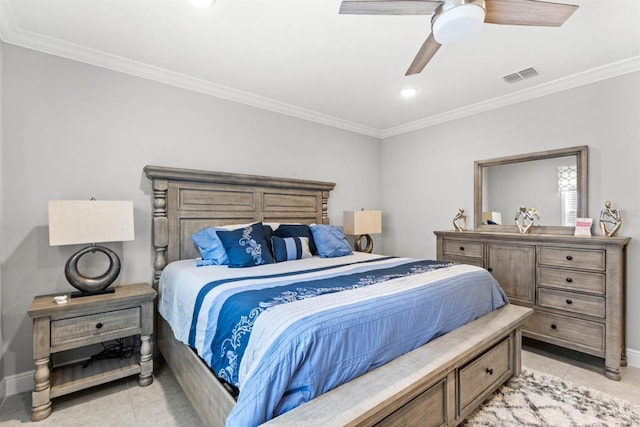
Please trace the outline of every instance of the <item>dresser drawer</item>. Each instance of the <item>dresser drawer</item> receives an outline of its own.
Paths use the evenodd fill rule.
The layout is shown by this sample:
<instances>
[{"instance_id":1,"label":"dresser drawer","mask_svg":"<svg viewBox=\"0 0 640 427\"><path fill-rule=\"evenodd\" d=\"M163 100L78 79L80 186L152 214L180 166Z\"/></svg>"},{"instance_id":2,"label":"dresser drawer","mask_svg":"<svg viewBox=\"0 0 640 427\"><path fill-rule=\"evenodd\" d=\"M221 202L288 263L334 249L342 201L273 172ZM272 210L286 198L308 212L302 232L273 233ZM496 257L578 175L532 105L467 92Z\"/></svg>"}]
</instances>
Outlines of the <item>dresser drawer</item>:
<instances>
[{"instance_id":1,"label":"dresser drawer","mask_svg":"<svg viewBox=\"0 0 640 427\"><path fill-rule=\"evenodd\" d=\"M122 331L122 336L127 336L132 335L132 331L139 330L141 325L140 320L140 307L126 309L58 320L51 321L51 346L57 346L76 341L107 336L113 337Z\"/></svg>"},{"instance_id":2,"label":"dresser drawer","mask_svg":"<svg viewBox=\"0 0 640 427\"><path fill-rule=\"evenodd\" d=\"M442 380L425 391L375 425L377 427L383 427L400 426L407 427L411 426L422 427L434 427L447 425L446 412L446 381Z\"/></svg>"},{"instance_id":3,"label":"dresser drawer","mask_svg":"<svg viewBox=\"0 0 640 427\"><path fill-rule=\"evenodd\" d=\"M462 240L444 240L444 256L452 256L465 257L482 258L484 255L484 244L481 242L474 242Z\"/></svg>"},{"instance_id":4,"label":"dresser drawer","mask_svg":"<svg viewBox=\"0 0 640 427\"><path fill-rule=\"evenodd\" d=\"M489 350L477 359L459 370L459 409L458 414L463 414L467 407L471 404L487 390L500 383L507 377L511 375L512 371L510 353L511 339L507 338Z\"/></svg>"},{"instance_id":5,"label":"dresser drawer","mask_svg":"<svg viewBox=\"0 0 640 427\"><path fill-rule=\"evenodd\" d=\"M552 338L547 340L548 341L561 346L582 350L587 350L591 353L603 354L605 346L605 329L604 324L595 322L558 315L535 311L523 327L524 333L531 332L532 337L545 340L545 337Z\"/></svg>"},{"instance_id":6,"label":"dresser drawer","mask_svg":"<svg viewBox=\"0 0 640 427\"><path fill-rule=\"evenodd\" d=\"M568 248L541 247L539 251L539 259L538 263L541 265L562 267L588 269L598 271L604 271L606 267L605 258L605 251L601 250L584 250Z\"/></svg>"},{"instance_id":7,"label":"dresser drawer","mask_svg":"<svg viewBox=\"0 0 640 427\"><path fill-rule=\"evenodd\" d=\"M559 309L564 311L577 313L600 318L605 318L605 298L596 296L586 295L569 292L543 288L538 288L538 305L544 307Z\"/></svg>"},{"instance_id":8,"label":"dresser drawer","mask_svg":"<svg viewBox=\"0 0 640 427\"><path fill-rule=\"evenodd\" d=\"M551 287L566 290L573 290L601 295L605 295L606 287L605 274L589 273L571 270L561 270L541 267L539 270L539 286Z\"/></svg>"}]
</instances>

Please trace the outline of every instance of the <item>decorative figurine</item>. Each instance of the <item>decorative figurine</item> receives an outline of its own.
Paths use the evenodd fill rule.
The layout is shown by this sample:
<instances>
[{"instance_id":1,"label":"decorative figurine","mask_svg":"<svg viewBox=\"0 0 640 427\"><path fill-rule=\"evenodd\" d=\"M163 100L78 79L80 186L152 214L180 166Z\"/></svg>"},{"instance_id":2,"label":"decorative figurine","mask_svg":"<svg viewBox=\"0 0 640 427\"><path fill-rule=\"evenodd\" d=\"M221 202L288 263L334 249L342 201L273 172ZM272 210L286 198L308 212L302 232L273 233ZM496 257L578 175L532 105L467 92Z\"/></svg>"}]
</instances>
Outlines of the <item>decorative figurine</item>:
<instances>
[{"instance_id":1,"label":"decorative figurine","mask_svg":"<svg viewBox=\"0 0 640 427\"><path fill-rule=\"evenodd\" d=\"M615 237L620 228L622 224L622 220L621 213L619 209L612 209L610 200L605 203L605 209L602 210L600 216L600 228L602 232L603 236L610 237ZM607 225L611 225L614 227L608 230Z\"/></svg>"},{"instance_id":2,"label":"decorative figurine","mask_svg":"<svg viewBox=\"0 0 640 427\"><path fill-rule=\"evenodd\" d=\"M458 213L454 216L453 220L453 224L455 229L455 231L466 231L466 216L464 213L464 209L460 208Z\"/></svg>"},{"instance_id":3,"label":"decorative figurine","mask_svg":"<svg viewBox=\"0 0 640 427\"><path fill-rule=\"evenodd\" d=\"M532 208L528 209L524 206L520 206L515 216L515 222L518 229L520 233L525 234L529 232L531 228L535 225L539 225L540 219L540 215L536 208Z\"/></svg>"}]
</instances>

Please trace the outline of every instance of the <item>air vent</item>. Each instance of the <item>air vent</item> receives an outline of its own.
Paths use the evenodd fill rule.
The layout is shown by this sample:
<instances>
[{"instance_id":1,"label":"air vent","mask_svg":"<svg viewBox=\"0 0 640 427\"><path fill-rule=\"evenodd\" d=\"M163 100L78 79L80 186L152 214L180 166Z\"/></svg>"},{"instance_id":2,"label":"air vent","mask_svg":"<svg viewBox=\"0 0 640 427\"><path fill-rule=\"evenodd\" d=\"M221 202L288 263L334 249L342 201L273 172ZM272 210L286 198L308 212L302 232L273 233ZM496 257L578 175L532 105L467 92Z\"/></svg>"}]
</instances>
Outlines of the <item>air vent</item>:
<instances>
[{"instance_id":1,"label":"air vent","mask_svg":"<svg viewBox=\"0 0 640 427\"><path fill-rule=\"evenodd\" d=\"M537 70L532 67L527 68L514 73L504 76L503 80L508 83L514 83L537 76L539 74Z\"/></svg>"}]
</instances>

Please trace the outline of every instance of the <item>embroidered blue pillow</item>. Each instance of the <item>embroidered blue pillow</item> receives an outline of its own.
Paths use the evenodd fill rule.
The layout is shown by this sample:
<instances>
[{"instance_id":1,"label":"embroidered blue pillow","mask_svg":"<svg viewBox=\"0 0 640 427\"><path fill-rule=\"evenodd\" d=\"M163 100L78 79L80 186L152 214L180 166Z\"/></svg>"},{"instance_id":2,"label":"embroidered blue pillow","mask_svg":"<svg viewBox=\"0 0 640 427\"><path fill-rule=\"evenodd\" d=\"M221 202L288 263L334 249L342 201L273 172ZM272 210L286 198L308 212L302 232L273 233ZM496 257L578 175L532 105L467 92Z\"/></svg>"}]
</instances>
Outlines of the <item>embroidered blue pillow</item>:
<instances>
[{"instance_id":1,"label":"embroidered blue pillow","mask_svg":"<svg viewBox=\"0 0 640 427\"><path fill-rule=\"evenodd\" d=\"M199 231L191 236L200 253L202 260L197 261L196 266L210 265L224 265L228 263L228 260L225 249L214 228L209 227Z\"/></svg>"},{"instance_id":2,"label":"embroidered blue pillow","mask_svg":"<svg viewBox=\"0 0 640 427\"><path fill-rule=\"evenodd\" d=\"M272 244L274 258L276 262L281 262L312 257L308 243L308 238L304 237L293 237L281 238L274 235L271 240Z\"/></svg>"},{"instance_id":3,"label":"embroidered blue pillow","mask_svg":"<svg viewBox=\"0 0 640 427\"><path fill-rule=\"evenodd\" d=\"M309 226L305 224L281 224L275 231L275 235L282 238L291 237L307 237L309 240L309 246L310 250L313 255L317 254L317 249L316 245L314 241L314 237L311 231Z\"/></svg>"},{"instance_id":4,"label":"embroidered blue pillow","mask_svg":"<svg viewBox=\"0 0 640 427\"><path fill-rule=\"evenodd\" d=\"M234 268L248 267L273 263L273 259L264 236L262 223L258 222L236 230L217 230L216 233L220 239L224 247L228 260L228 266Z\"/></svg>"},{"instance_id":5,"label":"embroidered blue pillow","mask_svg":"<svg viewBox=\"0 0 640 427\"><path fill-rule=\"evenodd\" d=\"M319 256L324 258L339 257L352 254L351 248L345 237L343 230L339 227L330 225L322 225L318 224L310 227L316 244Z\"/></svg>"}]
</instances>

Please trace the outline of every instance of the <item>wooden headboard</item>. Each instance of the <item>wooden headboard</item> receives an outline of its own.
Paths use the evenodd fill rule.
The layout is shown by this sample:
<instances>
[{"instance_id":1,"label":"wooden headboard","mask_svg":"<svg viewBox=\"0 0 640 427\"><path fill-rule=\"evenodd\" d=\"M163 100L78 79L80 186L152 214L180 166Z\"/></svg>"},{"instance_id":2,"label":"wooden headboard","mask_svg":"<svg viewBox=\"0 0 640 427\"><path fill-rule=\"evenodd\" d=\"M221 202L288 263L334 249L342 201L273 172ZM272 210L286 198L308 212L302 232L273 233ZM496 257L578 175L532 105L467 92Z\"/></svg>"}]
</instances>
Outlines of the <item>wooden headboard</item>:
<instances>
[{"instance_id":1,"label":"wooden headboard","mask_svg":"<svg viewBox=\"0 0 640 427\"><path fill-rule=\"evenodd\" d=\"M180 259L195 258L199 256L190 236L205 227L232 224L249 223L255 221L286 223L311 223L328 224L327 203L330 191L334 189L335 183L228 173L184 169L156 166L144 166L144 172L153 184L152 240L155 253L154 260L154 288L166 264Z\"/></svg>"}]
</instances>

